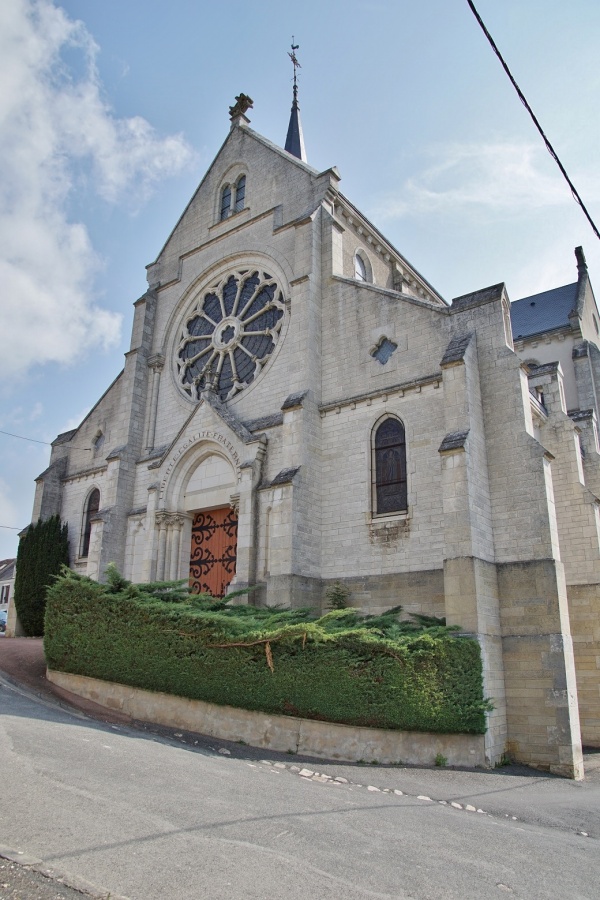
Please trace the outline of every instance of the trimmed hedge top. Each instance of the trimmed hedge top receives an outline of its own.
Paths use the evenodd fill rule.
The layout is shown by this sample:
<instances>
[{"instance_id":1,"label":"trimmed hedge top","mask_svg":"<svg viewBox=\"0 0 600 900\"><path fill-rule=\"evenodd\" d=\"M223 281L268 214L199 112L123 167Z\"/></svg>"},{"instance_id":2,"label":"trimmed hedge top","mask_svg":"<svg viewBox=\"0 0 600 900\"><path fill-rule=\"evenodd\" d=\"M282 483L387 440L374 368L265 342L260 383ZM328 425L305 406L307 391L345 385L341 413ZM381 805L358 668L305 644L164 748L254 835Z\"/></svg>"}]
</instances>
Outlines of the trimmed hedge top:
<instances>
[{"instance_id":1,"label":"trimmed hedge top","mask_svg":"<svg viewBox=\"0 0 600 900\"><path fill-rule=\"evenodd\" d=\"M130 584L112 567L105 586L65 569L48 592L45 631L45 650L49 668L219 704L361 726L448 733L483 733L489 703L483 699L480 649L476 639L459 637L439 619L415 617L418 621L400 621L400 606L380 616L362 616L355 608L335 610L317 618L311 610L227 605L232 596L220 601L206 595L190 595L182 583Z\"/></svg>"}]
</instances>

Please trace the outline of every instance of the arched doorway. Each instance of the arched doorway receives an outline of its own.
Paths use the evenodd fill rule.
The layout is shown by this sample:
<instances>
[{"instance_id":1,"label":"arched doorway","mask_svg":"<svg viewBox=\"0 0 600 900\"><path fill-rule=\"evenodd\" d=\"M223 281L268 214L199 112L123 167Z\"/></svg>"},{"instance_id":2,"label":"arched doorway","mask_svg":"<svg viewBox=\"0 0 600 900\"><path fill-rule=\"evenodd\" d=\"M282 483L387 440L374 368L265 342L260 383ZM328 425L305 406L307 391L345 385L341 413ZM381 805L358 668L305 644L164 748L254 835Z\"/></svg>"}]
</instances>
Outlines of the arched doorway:
<instances>
[{"instance_id":1,"label":"arched doorway","mask_svg":"<svg viewBox=\"0 0 600 900\"><path fill-rule=\"evenodd\" d=\"M185 509L193 516L191 534L189 574L190 586L193 593L209 593L216 597L223 597L236 573L238 517L230 498L236 487L236 474L230 463L221 455L213 453L205 457L193 471L186 485L184 501Z\"/></svg>"},{"instance_id":2,"label":"arched doorway","mask_svg":"<svg viewBox=\"0 0 600 900\"><path fill-rule=\"evenodd\" d=\"M237 528L238 524L237 513L229 506L197 512L193 518L189 575L192 593L209 593L215 597L223 597L235 574L237 555Z\"/></svg>"}]
</instances>

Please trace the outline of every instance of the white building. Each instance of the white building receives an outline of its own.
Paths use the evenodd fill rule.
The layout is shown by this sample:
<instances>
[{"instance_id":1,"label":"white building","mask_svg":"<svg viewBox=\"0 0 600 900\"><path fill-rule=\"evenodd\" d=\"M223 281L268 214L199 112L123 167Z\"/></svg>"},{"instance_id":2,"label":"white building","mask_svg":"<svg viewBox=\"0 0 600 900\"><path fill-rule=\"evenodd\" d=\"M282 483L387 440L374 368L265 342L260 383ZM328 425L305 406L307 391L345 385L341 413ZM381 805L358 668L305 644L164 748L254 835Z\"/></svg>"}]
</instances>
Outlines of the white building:
<instances>
[{"instance_id":1,"label":"white building","mask_svg":"<svg viewBox=\"0 0 600 900\"><path fill-rule=\"evenodd\" d=\"M15 571L16 559L12 558L10 559L0 560L0 612L9 614L9 611L12 606L12 602L14 590Z\"/></svg>"},{"instance_id":2,"label":"white building","mask_svg":"<svg viewBox=\"0 0 600 900\"><path fill-rule=\"evenodd\" d=\"M582 770L581 741L600 746L600 474L597 426L600 383L598 312L580 247L576 284L515 303L515 343L508 295L502 283L447 302L340 191L337 168L318 172L306 163L295 96L286 151L250 129L244 95L231 111L231 131L155 262L148 266L148 291L136 301L131 344L123 370L78 428L55 439L49 468L39 477L33 519L59 513L69 526L73 568L98 578L111 560L132 580L191 578L196 589L221 594L229 588L259 584L252 602L321 606L327 586L338 579L349 587L353 604L374 612L402 603L406 611L441 615L479 637L483 653L486 695L494 699L487 737L488 760L493 764L508 749L517 759L579 778Z\"/></svg>"}]
</instances>

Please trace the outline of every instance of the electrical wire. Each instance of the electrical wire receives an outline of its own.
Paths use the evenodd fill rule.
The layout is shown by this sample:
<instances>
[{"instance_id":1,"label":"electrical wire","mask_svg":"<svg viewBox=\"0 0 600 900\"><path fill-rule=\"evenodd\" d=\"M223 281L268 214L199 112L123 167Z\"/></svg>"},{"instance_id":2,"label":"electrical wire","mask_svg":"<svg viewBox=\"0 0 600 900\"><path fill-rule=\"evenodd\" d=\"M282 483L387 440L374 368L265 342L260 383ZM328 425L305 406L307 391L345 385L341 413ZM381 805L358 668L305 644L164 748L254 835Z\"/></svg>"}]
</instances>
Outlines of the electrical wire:
<instances>
[{"instance_id":1,"label":"electrical wire","mask_svg":"<svg viewBox=\"0 0 600 900\"><path fill-rule=\"evenodd\" d=\"M2 434L26 441L33 442L49 446L53 446L52 442L48 442L23 436L5 431L0 429L0 434ZM74 446L69 449L73 449L88 450L92 448L88 447L80 447Z\"/></svg>"},{"instance_id":2,"label":"electrical wire","mask_svg":"<svg viewBox=\"0 0 600 900\"><path fill-rule=\"evenodd\" d=\"M483 22L472 0L466 0L469 6L516 91L519 98L527 110L530 116L543 140L548 151L557 164L571 191L573 197L580 206L593 230L596 236L600 239L600 233L575 187L568 175L557 154L543 130L538 120L517 83L501 54L490 33Z\"/></svg>"},{"instance_id":3,"label":"electrical wire","mask_svg":"<svg viewBox=\"0 0 600 900\"><path fill-rule=\"evenodd\" d=\"M21 528L13 526L10 526L0 525L0 528L3 528L11 530L18 530L18 531L22 530Z\"/></svg>"}]
</instances>

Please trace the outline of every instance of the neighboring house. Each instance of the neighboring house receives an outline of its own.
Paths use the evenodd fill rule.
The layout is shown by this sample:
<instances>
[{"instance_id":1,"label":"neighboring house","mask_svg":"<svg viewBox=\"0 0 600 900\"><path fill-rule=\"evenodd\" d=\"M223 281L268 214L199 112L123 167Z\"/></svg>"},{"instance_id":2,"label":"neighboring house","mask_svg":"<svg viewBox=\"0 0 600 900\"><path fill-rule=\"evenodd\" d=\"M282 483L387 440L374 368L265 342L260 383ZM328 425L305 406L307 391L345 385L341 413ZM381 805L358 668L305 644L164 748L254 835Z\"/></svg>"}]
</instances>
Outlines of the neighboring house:
<instances>
[{"instance_id":1,"label":"neighboring house","mask_svg":"<svg viewBox=\"0 0 600 900\"><path fill-rule=\"evenodd\" d=\"M13 600L16 559L0 560L0 612L6 612L8 617L8 622L10 622L10 615L11 607L14 611L14 605ZM7 624L6 634L11 632L8 624Z\"/></svg>"},{"instance_id":2,"label":"neighboring house","mask_svg":"<svg viewBox=\"0 0 600 900\"><path fill-rule=\"evenodd\" d=\"M148 267L148 291L136 301L131 343L124 369L80 425L55 439L49 468L38 478L33 520L59 513L69 526L74 568L97 579L111 560L134 581L190 578L194 589L220 595L233 588L258 584L253 602L321 607L327 587L338 580L350 589L352 604L372 613L401 603L406 611L440 616L478 636L482 648L485 694L494 701L486 741L487 759L494 765L507 750L519 760L579 778L582 771L581 740L600 747L600 459L597 436L600 359L597 309L580 248L576 284L510 304L504 283L446 301L339 190L340 175L335 167L319 172L306 163L295 97L285 151L249 128L245 103L231 109L231 131L155 262Z\"/></svg>"}]
</instances>

